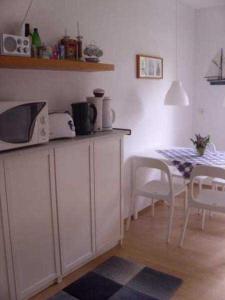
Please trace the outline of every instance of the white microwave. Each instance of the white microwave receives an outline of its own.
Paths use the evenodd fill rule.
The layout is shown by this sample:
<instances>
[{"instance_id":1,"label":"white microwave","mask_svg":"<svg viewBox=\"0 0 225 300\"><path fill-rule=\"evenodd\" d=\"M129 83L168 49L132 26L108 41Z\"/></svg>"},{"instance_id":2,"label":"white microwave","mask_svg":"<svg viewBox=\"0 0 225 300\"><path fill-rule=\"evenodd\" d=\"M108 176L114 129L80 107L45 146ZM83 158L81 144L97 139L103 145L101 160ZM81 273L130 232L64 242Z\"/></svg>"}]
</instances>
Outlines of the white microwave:
<instances>
[{"instance_id":1,"label":"white microwave","mask_svg":"<svg viewBox=\"0 0 225 300\"><path fill-rule=\"evenodd\" d=\"M0 151L2 151L29 146L42 143L45 143L49 141L49 132L48 111L48 107L47 102L43 101L31 102L14 102L0 101Z\"/></svg>"}]
</instances>

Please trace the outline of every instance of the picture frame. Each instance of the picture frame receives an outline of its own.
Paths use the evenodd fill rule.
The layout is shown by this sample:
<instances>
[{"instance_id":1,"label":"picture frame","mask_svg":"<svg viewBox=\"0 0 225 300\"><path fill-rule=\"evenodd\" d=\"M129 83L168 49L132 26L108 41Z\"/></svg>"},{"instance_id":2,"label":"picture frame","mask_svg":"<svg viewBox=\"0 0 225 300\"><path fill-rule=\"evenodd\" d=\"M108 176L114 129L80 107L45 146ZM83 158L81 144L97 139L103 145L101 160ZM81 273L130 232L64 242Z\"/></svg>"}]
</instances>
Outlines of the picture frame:
<instances>
[{"instance_id":1,"label":"picture frame","mask_svg":"<svg viewBox=\"0 0 225 300\"><path fill-rule=\"evenodd\" d=\"M136 74L138 79L163 79L163 58L159 57L146 55L142 55L138 54L137 56L136 54L136 64L137 74Z\"/></svg>"}]
</instances>

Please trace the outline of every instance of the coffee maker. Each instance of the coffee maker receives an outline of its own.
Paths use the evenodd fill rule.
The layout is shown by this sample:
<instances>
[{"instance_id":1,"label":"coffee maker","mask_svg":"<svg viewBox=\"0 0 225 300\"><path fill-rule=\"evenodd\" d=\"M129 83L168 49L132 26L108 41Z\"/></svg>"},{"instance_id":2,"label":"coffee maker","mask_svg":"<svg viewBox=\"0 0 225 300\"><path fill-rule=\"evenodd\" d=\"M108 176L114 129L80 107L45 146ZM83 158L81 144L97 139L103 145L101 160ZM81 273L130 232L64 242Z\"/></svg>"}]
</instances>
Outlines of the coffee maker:
<instances>
[{"instance_id":1,"label":"coffee maker","mask_svg":"<svg viewBox=\"0 0 225 300\"><path fill-rule=\"evenodd\" d=\"M71 104L72 108L72 113L75 127L76 135L88 135L94 132L94 125L96 121L97 115L97 110L94 104L86 102L78 102L80 103L75 103Z\"/></svg>"}]
</instances>

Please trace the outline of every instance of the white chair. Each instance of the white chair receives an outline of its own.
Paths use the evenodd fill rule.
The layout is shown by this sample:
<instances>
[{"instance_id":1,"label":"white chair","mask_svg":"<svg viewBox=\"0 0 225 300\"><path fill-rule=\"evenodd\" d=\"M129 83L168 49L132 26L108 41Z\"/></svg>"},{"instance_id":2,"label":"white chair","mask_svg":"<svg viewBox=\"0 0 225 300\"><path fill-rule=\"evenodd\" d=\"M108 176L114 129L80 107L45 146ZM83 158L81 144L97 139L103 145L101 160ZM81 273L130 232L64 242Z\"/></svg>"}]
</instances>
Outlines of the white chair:
<instances>
[{"instance_id":1,"label":"white chair","mask_svg":"<svg viewBox=\"0 0 225 300\"><path fill-rule=\"evenodd\" d=\"M206 150L212 152L210 153L215 153L216 151L216 147L214 143L208 143L206 149Z\"/></svg>"},{"instance_id":2,"label":"white chair","mask_svg":"<svg viewBox=\"0 0 225 300\"><path fill-rule=\"evenodd\" d=\"M214 190L218 190L218 188L221 188L224 192L225 190L225 180L218 178L214 178L212 181L212 183Z\"/></svg>"},{"instance_id":3,"label":"white chair","mask_svg":"<svg viewBox=\"0 0 225 300\"><path fill-rule=\"evenodd\" d=\"M199 193L202 189L204 183L205 184L211 185L211 183L210 179L206 176L200 176L195 178L195 183L198 184L199 189ZM172 177L175 178L183 179L184 183L186 184L190 183L190 180L186 179L184 179L182 175L179 171L175 166L171 166L170 169L171 169ZM211 143L209 143L206 148L206 151L208 151L212 153L214 153L216 152L216 148L215 144Z\"/></svg>"},{"instance_id":4,"label":"white chair","mask_svg":"<svg viewBox=\"0 0 225 300\"><path fill-rule=\"evenodd\" d=\"M185 208L187 208L187 186L183 184L172 184L172 177L168 165L161 160L144 157L134 157L132 160L132 194L131 199L129 216L127 222L127 230L129 229L131 218L132 213L136 210L136 201L138 196L141 196L152 199L152 214L154 217L154 200L165 200L170 207L169 211L169 215L167 235L167 242L169 242L170 238L171 231L174 212L174 207L175 197L181 193L185 193ZM137 172L142 168L155 169L160 171L166 176L166 181L156 180L152 180L144 184L140 187L137 186Z\"/></svg>"},{"instance_id":5,"label":"white chair","mask_svg":"<svg viewBox=\"0 0 225 300\"><path fill-rule=\"evenodd\" d=\"M202 229L204 229L205 217L205 211L207 210L216 212L225 213L225 195L224 191L220 191L213 189L204 189L196 196L194 196L194 186L195 178L199 176L205 176L213 178L217 178L225 180L225 169L217 167L210 166L198 165L193 170L191 176L191 187L188 204L188 208L186 213L184 225L180 241L180 246L184 245L183 244L186 230L190 214L192 208L203 209L204 215L202 222Z\"/></svg>"},{"instance_id":6,"label":"white chair","mask_svg":"<svg viewBox=\"0 0 225 300\"><path fill-rule=\"evenodd\" d=\"M212 181L212 187L214 190L218 190L219 188L224 191L225 191L225 180L218 178L214 178ZM210 216L212 217L212 212L210 212ZM205 217L205 215L202 216Z\"/></svg>"}]
</instances>

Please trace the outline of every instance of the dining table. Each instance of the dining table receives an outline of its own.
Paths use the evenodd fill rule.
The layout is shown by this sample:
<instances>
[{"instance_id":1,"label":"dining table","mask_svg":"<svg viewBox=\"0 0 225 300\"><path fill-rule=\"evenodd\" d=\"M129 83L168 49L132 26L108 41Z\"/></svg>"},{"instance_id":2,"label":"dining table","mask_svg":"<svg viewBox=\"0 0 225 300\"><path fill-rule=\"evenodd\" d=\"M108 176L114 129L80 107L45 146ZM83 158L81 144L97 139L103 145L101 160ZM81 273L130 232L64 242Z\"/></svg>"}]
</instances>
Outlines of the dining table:
<instances>
[{"instance_id":1,"label":"dining table","mask_svg":"<svg viewBox=\"0 0 225 300\"><path fill-rule=\"evenodd\" d=\"M169 165L174 165L177 169L185 179L189 179L194 166L199 165L217 166L220 167L225 168L225 151L213 151L206 150L204 155L199 155L196 150L197 149L192 148L182 147L170 147L163 149L151 149L148 153L148 157L160 159L167 163Z\"/></svg>"}]
</instances>

